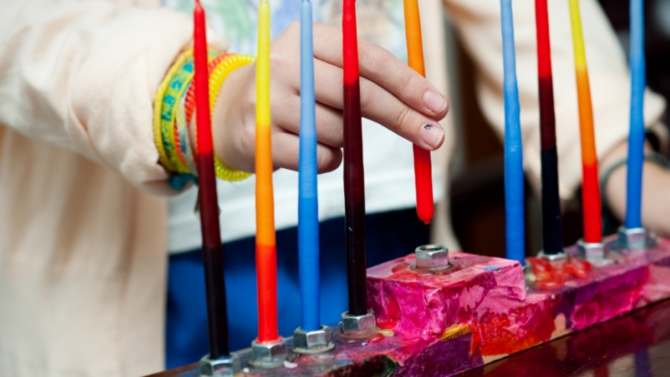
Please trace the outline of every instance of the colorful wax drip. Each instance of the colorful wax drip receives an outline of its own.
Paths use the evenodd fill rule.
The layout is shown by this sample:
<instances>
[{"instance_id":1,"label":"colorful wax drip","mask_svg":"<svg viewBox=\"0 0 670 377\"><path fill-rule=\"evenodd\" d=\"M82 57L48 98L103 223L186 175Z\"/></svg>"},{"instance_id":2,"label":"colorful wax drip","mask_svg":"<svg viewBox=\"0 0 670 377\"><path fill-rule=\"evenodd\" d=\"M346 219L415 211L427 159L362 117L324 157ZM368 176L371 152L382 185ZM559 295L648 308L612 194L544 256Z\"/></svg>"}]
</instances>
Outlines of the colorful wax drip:
<instances>
[{"instance_id":1,"label":"colorful wax drip","mask_svg":"<svg viewBox=\"0 0 670 377\"><path fill-rule=\"evenodd\" d=\"M625 227L631 229L642 227L641 205L642 197L642 178L644 155L644 142L645 138L644 115L643 111L644 105L645 75L646 65L644 47L644 5L642 0L630 0L630 53L631 87L630 128L628 143L627 178L627 193Z\"/></svg>"},{"instance_id":2,"label":"colorful wax drip","mask_svg":"<svg viewBox=\"0 0 670 377\"><path fill-rule=\"evenodd\" d=\"M557 254L563 251L561 216L558 182L558 162L556 142L555 119L551 55L547 4L547 0L535 0L537 39L538 75L540 114L542 181L542 209L543 231L543 250L545 254L552 255Z\"/></svg>"},{"instance_id":3,"label":"colorful wax drip","mask_svg":"<svg viewBox=\"0 0 670 377\"><path fill-rule=\"evenodd\" d=\"M256 157L255 161L256 183L256 220L257 224L256 241L256 266L258 291L259 343L272 343L279 340L277 310L277 280L276 237L274 219L273 183L272 179L273 169L271 141L270 71L270 7L267 0L262 0L259 6L258 49L256 81L257 98L256 109Z\"/></svg>"},{"instance_id":4,"label":"colorful wax drip","mask_svg":"<svg viewBox=\"0 0 670 377\"><path fill-rule=\"evenodd\" d=\"M215 178L214 162L209 93L209 83L207 42L206 37L205 14L199 0L196 0L194 12L194 74L197 138L197 148L198 194L203 244L202 249L206 288L210 355L211 360L230 355L229 345L228 328L222 246L219 223L219 211Z\"/></svg>"},{"instance_id":5,"label":"colorful wax drip","mask_svg":"<svg viewBox=\"0 0 670 377\"><path fill-rule=\"evenodd\" d=\"M362 132L362 122L360 104L360 87L355 0L343 0L343 39L344 99L344 166L345 212L346 252L347 263L349 315L363 315L367 314L366 293L365 209L365 195Z\"/></svg>"},{"instance_id":6,"label":"colorful wax drip","mask_svg":"<svg viewBox=\"0 0 670 377\"><path fill-rule=\"evenodd\" d=\"M320 329L319 253L320 255L319 242L318 196L317 185L317 138L316 134L314 65L312 23L312 8L310 0L302 0L301 15L301 86L300 90L301 100L300 135L299 180L299 203L298 242L301 300L301 329L305 331L311 331Z\"/></svg>"},{"instance_id":7,"label":"colorful wax drip","mask_svg":"<svg viewBox=\"0 0 670 377\"><path fill-rule=\"evenodd\" d=\"M520 107L516 74L513 21L511 0L501 0L501 16L503 49L504 79L503 87L505 111L505 135L504 139L505 159L505 195L506 217L506 258L523 262L525 257L524 189L523 156L520 122Z\"/></svg>"},{"instance_id":8,"label":"colorful wax drip","mask_svg":"<svg viewBox=\"0 0 670 377\"><path fill-rule=\"evenodd\" d=\"M569 4L572 27L579 109L581 144L583 179L582 184L582 201L584 225L584 242L589 243L602 243L602 235L601 202L598 174L598 161L596 150L595 136L592 105L588 74L582 30L579 6L579 0L569 0Z\"/></svg>"},{"instance_id":9,"label":"colorful wax drip","mask_svg":"<svg viewBox=\"0 0 670 377\"><path fill-rule=\"evenodd\" d=\"M417 213L418 217L426 224L430 223L434 214L431 157L430 151L424 149L416 145L413 145L415 178ZM423 48L420 17L418 0L404 0L405 29L407 41L408 65L413 69L425 77L425 73Z\"/></svg>"}]
</instances>

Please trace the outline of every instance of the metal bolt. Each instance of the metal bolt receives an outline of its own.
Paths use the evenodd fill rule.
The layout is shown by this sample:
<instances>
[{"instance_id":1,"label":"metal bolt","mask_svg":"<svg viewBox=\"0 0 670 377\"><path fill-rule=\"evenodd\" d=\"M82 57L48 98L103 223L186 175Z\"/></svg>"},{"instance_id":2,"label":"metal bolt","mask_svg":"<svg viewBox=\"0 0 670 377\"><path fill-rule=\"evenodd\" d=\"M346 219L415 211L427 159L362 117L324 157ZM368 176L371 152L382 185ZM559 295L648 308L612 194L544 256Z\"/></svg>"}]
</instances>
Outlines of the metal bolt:
<instances>
[{"instance_id":1,"label":"metal bolt","mask_svg":"<svg viewBox=\"0 0 670 377\"><path fill-rule=\"evenodd\" d=\"M272 343L258 343L255 339L252 343L252 359L250 363L252 366L260 368L274 368L282 365L288 356L288 350L287 345L284 339L280 339L279 341Z\"/></svg>"},{"instance_id":2,"label":"metal bolt","mask_svg":"<svg viewBox=\"0 0 670 377\"><path fill-rule=\"evenodd\" d=\"M200 361L200 377L234 377L235 374L241 370L241 365L239 357L236 355L231 354L230 356L217 359L211 360L208 355L204 356Z\"/></svg>"},{"instance_id":3,"label":"metal bolt","mask_svg":"<svg viewBox=\"0 0 670 377\"><path fill-rule=\"evenodd\" d=\"M576 246L580 254L583 258L589 261L599 261L605 259L607 253L604 243L586 243L583 239L579 239Z\"/></svg>"},{"instance_id":4,"label":"metal bolt","mask_svg":"<svg viewBox=\"0 0 670 377\"><path fill-rule=\"evenodd\" d=\"M320 329L311 331L304 331L299 327L294 332L294 348L292 352L304 354L314 354L326 352L333 349L335 347L332 341L330 328L322 325Z\"/></svg>"},{"instance_id":5,"label":"metal bolt","mask_svg":"<svg viewBox=\"0 0 670 377\"><path fill-rule=\"evenodd\" d=\"M618 239L620 247L631 250L642 250L654 246L656 242L655 239L644 227L627 229L623 226L618 229Z\"/></svg>"},{"instance_id":6,"label":"metal bolt","mask_svg":"<svg viewBox=\"0 0 670 377\"><path fill-rule=\"evenodd\" d=\"M438 270L450 267L449 257L447 248L441 245L436 245L430 244L417 247L415 250L416 267L420 269L433 270Z\"/></svg>"},{"instance_id":7,"label":"metal bolt","mask_svg":"<svg viewBox=\"0 0 670 377\"><path fill-rule=\"evenodd\" d=\"M376 329L376 322L374 314L372 310L368 310L367 314L363 315L355 316L350 315L346 312L342 314L342 328L345 333L361 333L369 331Z\"/></svg>"},{"instance_id":8,"label":"metal bolt","mask_svg":"<svg viewBox=\"0 0 670 377\"><path fill-rule=\"evenodd\" d=\"M542 249L538 254L538 258L543 258L551 262L565 260L563 259L567 259L567 255L565 252L561 252L554 254L546 254Z\"/></svg>"}]
</instances>

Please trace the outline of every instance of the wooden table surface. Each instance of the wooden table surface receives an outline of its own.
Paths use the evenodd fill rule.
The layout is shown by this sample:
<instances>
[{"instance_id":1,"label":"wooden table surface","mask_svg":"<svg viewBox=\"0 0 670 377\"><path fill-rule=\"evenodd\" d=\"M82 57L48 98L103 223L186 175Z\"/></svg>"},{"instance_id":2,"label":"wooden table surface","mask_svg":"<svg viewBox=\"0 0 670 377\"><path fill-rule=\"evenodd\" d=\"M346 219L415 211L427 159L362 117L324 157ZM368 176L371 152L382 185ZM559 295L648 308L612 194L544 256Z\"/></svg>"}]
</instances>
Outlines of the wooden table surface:
<instances>
[{"instance_id":1,"label":"wooden table surface","mask_svg":"<svg viewBox=\"0 0 670 377\"><path fill-rule=\"evenodd\" d=\"M670 299L662 302L579 332L564 337L479 368L474 369L461 375L468 377L505 377L509 376L522 377L578 376L615 377L670 376ZM151 377L185 377L198 376L197 363L152 375Z\"/></svg>"}]
</instances>

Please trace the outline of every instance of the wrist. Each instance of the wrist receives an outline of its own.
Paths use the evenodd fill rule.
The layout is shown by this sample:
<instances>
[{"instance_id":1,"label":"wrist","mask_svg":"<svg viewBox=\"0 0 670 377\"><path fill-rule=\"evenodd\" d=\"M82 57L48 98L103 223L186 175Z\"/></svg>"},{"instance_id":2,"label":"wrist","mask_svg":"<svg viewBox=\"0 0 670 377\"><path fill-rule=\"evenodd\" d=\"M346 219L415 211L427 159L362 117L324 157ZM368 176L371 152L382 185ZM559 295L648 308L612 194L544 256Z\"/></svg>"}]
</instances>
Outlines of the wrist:
<instances>
[{"instance_id":1,"label":"wrist","mask_svg":"<svg viewBox=\"0 0 670 377\"><path fill-rule=\"evenodd\" d=\"M255 132L255 113L254 106L255 100L250 101L243 95L249 93L248 87L253 85L255 78L255 65L250 64L239 67L231 72L223 83L218 93L212 114L214 147L215 153L221 161L232 168L250 172L254 171L254 155L255 145L245 142L249 140L255 140L244 136L246 132Z\"/></svg>"}]
</instances>

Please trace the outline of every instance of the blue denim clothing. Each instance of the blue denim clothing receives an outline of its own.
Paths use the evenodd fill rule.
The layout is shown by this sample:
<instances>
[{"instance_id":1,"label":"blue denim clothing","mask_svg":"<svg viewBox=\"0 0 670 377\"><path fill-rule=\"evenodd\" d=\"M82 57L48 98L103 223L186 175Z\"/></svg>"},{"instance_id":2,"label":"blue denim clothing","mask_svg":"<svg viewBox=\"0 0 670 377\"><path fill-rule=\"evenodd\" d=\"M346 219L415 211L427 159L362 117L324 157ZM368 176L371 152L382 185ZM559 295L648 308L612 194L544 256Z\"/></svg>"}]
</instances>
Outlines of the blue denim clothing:
<instances>
[{"instance_id":1,"label":"blue denim clothing","mask_svg":"<svg viewBox=\"0 0 670 377\"><path fill-rule=\"evenodd\" d=\"M170 255L168 277L167 317L166 322L166 366L170 368L195 362L208 352L207 323L204 276L200 249L184 253ZM223 244L224 253L231 349L235 350L249 347L251 342L257 334L257 313L255 264L254 260L255 248L254 237ZM368 267L411 253L418 246L428 242L428 228L416 218L415 209L369 215L366 221L366 242ZM339 322L341 313L347 310L346 266L344 252L344 218L339 218L320 223L321 267L321 318L323 324L333 324ZM279 332L284 336L290 336L300 323L300 307L297 244L297 227L277 232L278 300Z\"/></svg>"}]
</instances>

